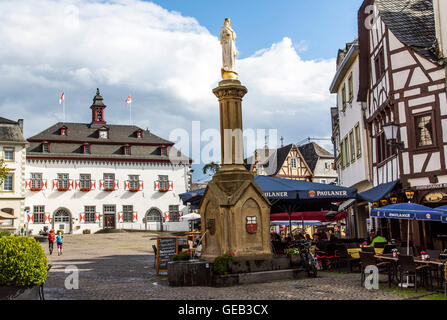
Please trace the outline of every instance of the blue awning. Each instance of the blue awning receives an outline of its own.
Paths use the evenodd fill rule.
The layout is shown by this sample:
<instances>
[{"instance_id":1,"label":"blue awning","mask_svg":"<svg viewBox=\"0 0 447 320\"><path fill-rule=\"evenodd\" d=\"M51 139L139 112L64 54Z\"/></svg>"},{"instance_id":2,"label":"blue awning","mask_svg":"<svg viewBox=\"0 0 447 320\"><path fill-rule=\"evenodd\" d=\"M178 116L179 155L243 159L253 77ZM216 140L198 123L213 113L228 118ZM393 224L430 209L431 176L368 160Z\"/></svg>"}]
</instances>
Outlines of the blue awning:
<instances>
[{"instance_id":1,"label":"blue awning","mask_svg":"<svg viewBox=\"0 0 447 320\"><path fill-rule=\"evenodd\" d=\"M442 217L441 215L441 220L443 223L447 223L447 205L443 205L445 206L441 206L434 209L443 213Z\"/></svg>"},{"instance_id":2,"label":"blue awning","mask_svg":"<svg viewBox=\"0 0 447 320\"><path fill-rule=\"evenodd\" d=\"M274 177L262 176L257 176L254 180L269 200L285 200L290 201L311 200L322 200L333 201L333 202L356 198L357 194L357 189L343 187L332 185L303 181L284 179ZM179 195L184 204L189 202L193 205L198 205L205 192L206 189L201 189Z\"/></svg>"},{"instance_id":3,"label":"blue awning","mask_svg":"<svg viewBox=\"0 0 447 320\"><path fill-rule=\"evenodd\" d=\"M368 201L369 202L376 202L386 197L386 195L392 191L395 187L399 180L397 180L392 182L379 185L375 187L361 193L359 193L357 198Z\"/></svg>"},{"instance_id":4,"label":"blue awning","mask_svg":"<svg viewBox=\"0 0 447 320\"><path fill-rule=\"evenodd\" d=\"M370 214L371 217L382 218L401 219L410 220L433 221L441 221L442 216L443 216L442 212L438 211L422 205L411 203L399 203L386 206L379 208L373 209Z\"/></svg>"}]
</instances>

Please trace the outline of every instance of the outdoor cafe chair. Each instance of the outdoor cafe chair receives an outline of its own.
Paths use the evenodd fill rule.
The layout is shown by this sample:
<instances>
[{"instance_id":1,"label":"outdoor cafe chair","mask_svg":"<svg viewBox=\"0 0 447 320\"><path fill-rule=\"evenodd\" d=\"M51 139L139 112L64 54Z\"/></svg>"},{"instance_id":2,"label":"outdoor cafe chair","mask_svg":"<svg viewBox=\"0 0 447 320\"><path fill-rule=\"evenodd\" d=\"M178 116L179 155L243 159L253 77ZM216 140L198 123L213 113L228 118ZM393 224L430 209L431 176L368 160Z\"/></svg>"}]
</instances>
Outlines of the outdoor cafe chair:
<instances>
[{"instance_id":1,"label":"outdoor cafe chair","mask_svg":"<svg viewBox=\"0 0 447 320\"><path fill-rule=\"evenodd\" d=\"M440 259L441 250L426 250L427 254L431 257L430 258L436 259Z\"/></svg>"},{"instance_id":2,"label":"outdoor cafe chair","mask_svg":"<svg viewBox=\"0 0 447 320\"><path fill-rule=\"evenodd\" d=\"M365 246L367 247L362 247L362 252L367 253L371 253L375 254L375 251L373 247Z\"/></svg>"},{"instance_id":3,"label":"outdoor cafe chair","mask_svg":"<svg viewBox=\"0 0 447 320\"><path fill-rule=\"evenodd\" d=\"M359 262L359 259L352 258L344 244L338 244L337 246L336 244L335 255L335 262L337 266L339 273L341 265L346 266L348 273L352 272L353 266L356 262Z\"/></svg>"},{"instance_id":4,"label":"outdoor cafe chair","mask_svg":"<svg viewBox=\"0 0 447 320\"><path fill-rule=\"evenodd\" d=\"M391 263L389 262L377 262L375 256L374 258L374 253L366 252L360 252L360 256L361 276L361 285L363 286L365 279L365 268L369 266L376 266L379 270L379 275L380 273L381 272L385 272L388 276L388 284L390 288L391 286L392 272Z\"/></svg>"},{"instance_id":5,"label":"outdoor cafe chair","mask_svg":"<svg viewBox=\"0 0 447 320\"><path fill-rule=\"evenodd\" d=\"M436 279L437 286L438 288L442 288L443 278L443 273L442 266L440 269L440 266L431 264L430 266L431 270L434 274ZM426 250L427 254L429 255L430 259L440 259L441 250Z\"/></svg>"},{"instance_id":6,"label":"outdoor cafe chair","mask_svg":"<svg viewBox=\"0 0 447 320\"><path fill-rule=\"evenodd\" d=\"M431 273L430 266L426 265L422 265L420 266L416 265L415 261L413 256L400 255L398 256L399 268L399 275L400 283L403 283L403 276L405 275L409 277L413 277L415 286L414 287L416 293L418 285L417 276L420 275L422 285L425 285L425 280L428 274L432 289L433 291L433 286Z\"/></svg>"},{"instance_id":7,"label":"outdoor cafe chair","mask_svg":"<svg viewBox=\"0 0 447 320\"><path fill-rule=\"evenodd\" d=\"M387 244L387 242L377 242L375 243L374 244L374 248L385 248L385 247Z\"/></svg>"}]
</instances>

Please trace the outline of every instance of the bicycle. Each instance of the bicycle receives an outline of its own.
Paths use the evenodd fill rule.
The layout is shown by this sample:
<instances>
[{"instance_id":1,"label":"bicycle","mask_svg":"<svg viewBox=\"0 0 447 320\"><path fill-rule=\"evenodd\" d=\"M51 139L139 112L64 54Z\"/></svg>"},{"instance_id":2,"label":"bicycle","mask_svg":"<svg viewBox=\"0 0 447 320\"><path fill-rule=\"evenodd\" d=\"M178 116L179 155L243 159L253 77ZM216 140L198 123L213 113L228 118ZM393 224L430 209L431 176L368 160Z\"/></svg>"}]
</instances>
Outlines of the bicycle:
<instances>
[{"instance_id":1,"label":"bicycle","mask_svg":"<svg viewBox=\"0 0 447 320\"><path fill-rule=\"evenodd\" d=\"M299 250L301 261L302 266L304 267L307 273L308 277L316 277L317 275L317 268L314 256L313 255L310 250L311 244L311 242L306 240L299 240L289 245L288 248L295 248Z\"/></svg>"}]
</instances>

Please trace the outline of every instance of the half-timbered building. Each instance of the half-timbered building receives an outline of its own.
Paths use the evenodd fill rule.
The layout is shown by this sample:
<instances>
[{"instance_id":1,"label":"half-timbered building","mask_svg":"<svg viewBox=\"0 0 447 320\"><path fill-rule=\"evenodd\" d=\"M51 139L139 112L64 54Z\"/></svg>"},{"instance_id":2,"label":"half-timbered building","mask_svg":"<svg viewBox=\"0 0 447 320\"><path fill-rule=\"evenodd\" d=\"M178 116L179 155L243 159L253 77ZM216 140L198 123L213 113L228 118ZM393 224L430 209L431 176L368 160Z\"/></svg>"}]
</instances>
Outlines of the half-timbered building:
<instances>
[{"instance_id":1,"label":"half-timbered building","mask_svg":"<svg viewBox=\"0 0 447 320\"><path fill-rule=\"evenodd\" d=\"M28 139L30 145L26 155L26 178L25 182L26 196L25 204L28 212L28 229L35 233L45 229L53 229L71 233L94 232L103 229L170 230L188 230L188 226L178 220L185 208L177 195L189 191L191 180L190 159L179 153L170 141L161 138L148 131L132 125L115 125L107 123L105 113L107 108L98 89L91 108L91 123L57 123Z\"/></svg>"},{"instance_id":2,"label":"half-timbered building","mask_svg":"<svg viewBox=\"0 0 447 320\"><path fill-rule=\"evenodd\" d=\"M275 149L257 149L252 157L247 158L245 162L247 169L257 175L262 175L288 179L324 183L331 183L336 181L336 173L333 167L333 155L320 146L314 143L307 144L309 145L299 147L295 144L291 144Z\"/></svg>"},{"instance_id":3,"label":"half-timbered building","mask_svg":"<svg viewBox=\"0 0 447 320\"><path fill-rule=\"evenodd\" d=\"M406 201L404 191L408 189L415 192L414 202L433 206L447 202L447 122L446 73L437 43L433 1L412 0L406 1L382 0L365 0L359 11L359 74L360 86L357 100L366 104L366 115L367 127L371 141L371 160L373 185L377 186L394 181L399 180L395 194L402 201ZM430 238L436 243L436 235L444 232L441 224L415 222L413 227L415 244L423 246L440 245L426 243ZM405 238L405 224L385 219L381 226L387 235L394 238ZM443 196L439 197L430 196L434 191ZM433 204L433 199L437 199L437 203Z\"/></svg>"}]
</instances>

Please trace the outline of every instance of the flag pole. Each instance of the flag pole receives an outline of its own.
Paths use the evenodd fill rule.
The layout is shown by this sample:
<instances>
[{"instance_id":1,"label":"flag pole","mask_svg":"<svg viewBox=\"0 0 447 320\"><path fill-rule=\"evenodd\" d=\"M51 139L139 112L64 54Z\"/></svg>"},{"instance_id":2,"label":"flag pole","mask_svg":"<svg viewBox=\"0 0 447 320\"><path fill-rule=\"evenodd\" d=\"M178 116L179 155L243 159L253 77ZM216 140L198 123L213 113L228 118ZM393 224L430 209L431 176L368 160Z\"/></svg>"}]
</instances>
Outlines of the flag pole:
<instances>
[{"instance_id":1,"label":"flag pole","mask_svg":"<svg viewBox=\"0 0 447 320\"><path fill-rule=\"evenodd\" d=\"M65 96L64 94L63 101L63 120L65 123L66 118L65 120Z\"/></svg>"},{"instance_id":2,"label":"flag pole","mask_svg":"<svg viewBox=\"0 0 447 320\"><path fill-rule=\"evenodd\" d=\"M132 125L132 121L131 110L132 102L129 103L130 107L130 125Z\"/></svg>"}]
</instances>

